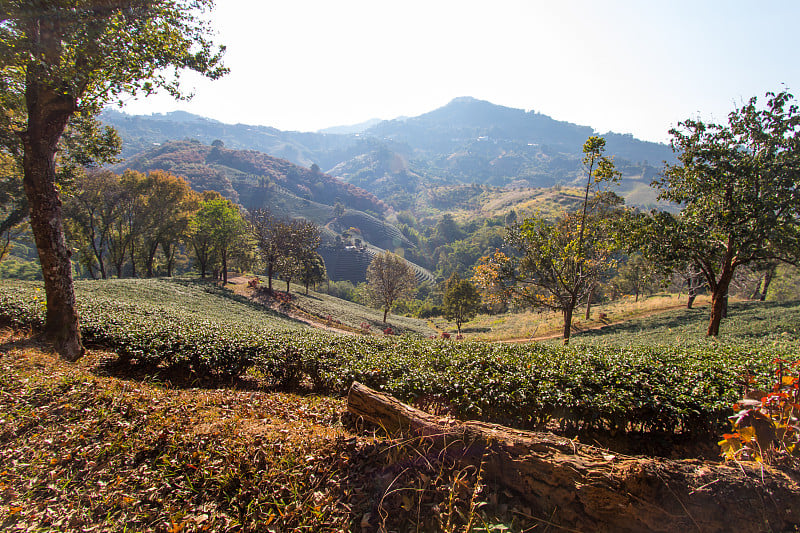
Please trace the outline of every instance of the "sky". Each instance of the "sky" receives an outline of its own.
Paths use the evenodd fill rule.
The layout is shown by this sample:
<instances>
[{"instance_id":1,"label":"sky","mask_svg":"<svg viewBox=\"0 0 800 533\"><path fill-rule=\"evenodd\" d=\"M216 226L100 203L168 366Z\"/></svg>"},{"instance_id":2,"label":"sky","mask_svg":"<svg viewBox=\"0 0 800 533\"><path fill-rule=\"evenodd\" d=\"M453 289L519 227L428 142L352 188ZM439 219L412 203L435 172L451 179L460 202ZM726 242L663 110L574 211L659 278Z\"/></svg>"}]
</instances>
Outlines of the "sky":
<instances>
[{"instance_id":1,"label":"sky","mask_svg":"<svg viewBox=\"0 0 800 533\"><path fill-rule=\"evenodd\" d=\"M455 97L470 96L504 106L535 111L556 119L593 127L596 132L630 133L643 140L668 142L670 128L689 117L724 123L729 112L751 97L787 88L800 97L800 2L793 0L603 0L482 0L218 0L212 18L216 42L226 45L225 64L232 72L217 82L190 75L183 76L183 88L195 94L190 102L177 102L164 95L128 100L123 110L134 115L184 110L223 122L270 126L284 130L311 131L370 120L419 115L445 105Z\"/></svg>"}]
</instances>

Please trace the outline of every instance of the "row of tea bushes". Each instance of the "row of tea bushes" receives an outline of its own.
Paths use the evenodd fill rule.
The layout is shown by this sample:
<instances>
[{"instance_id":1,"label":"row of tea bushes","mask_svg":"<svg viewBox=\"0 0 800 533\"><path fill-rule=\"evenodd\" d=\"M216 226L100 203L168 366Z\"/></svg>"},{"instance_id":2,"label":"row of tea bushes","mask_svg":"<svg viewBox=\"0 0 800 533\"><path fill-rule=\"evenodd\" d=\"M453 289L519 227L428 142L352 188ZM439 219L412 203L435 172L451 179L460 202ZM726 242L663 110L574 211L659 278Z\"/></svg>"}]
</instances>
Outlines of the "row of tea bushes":
<instances>
[{"instance_id":1,"label":"row of tea bushes","mask_svg":"<svg viewBox=\"0 0 800 533\"><path fill-rule=\"evenodd\" d=\"M150 300L119 301L99 291L79 294L83 334L88 342L100 343L116 351L121 358L146 364L181 367L201 375L237 376L251 368L277 387L312 386L318 392L345 394L354 380L411 402L443 410L457 417L493 421L520 427L536 427L555 419L565 426L668 431L717 431L726 425L731 405L740 398L747 374L754 375L757 382L768 383L770 362L777 356L797 358L776 348L744 344L724 346L704 340L685 346L610 346L586 345L569 347L541 344L513 345L417 339L402 337L341 336L305 329L290 329L286 324L246 313L238 316L230 310L225 317L215 315L213 322L189 305L155 304ZM18 326L41 327L44 307L34 286L5 286L0 295L0 316Z\"/></svg>"}]
</instances>

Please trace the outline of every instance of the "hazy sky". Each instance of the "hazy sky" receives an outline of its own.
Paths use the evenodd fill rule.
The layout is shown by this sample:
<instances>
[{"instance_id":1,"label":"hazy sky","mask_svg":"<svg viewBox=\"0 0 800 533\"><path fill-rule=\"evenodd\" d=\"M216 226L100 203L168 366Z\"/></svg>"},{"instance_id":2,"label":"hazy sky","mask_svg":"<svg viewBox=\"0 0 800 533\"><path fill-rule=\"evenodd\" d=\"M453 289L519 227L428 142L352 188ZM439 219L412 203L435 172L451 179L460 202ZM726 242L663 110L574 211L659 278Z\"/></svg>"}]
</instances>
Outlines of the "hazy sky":
<instances>
[{"instance_id":1,"label":"hazy sky","mask_svg":"<svg viewBox=\"0 0 800 533\"><path fill-rule=\"evenodd\" d=\"M265 125L285 130L312 131L331 126L358 123L369 119L413 116L438 108L457 96L471 96L501 105L541 112L554 118L590 126L599 132L631 133L645 140L668 141L668 129L686 117L722 121L733 107L750 97L787 87L800 97L800 2L793 0L672 0L666 1L472 0L218 0L213 16L218 42L228 46L225 63L232 71L226 78L213 82L185 76L185 87L194 89L195 98L187 103L159 97L129 101L124 111L137 115L181 109L226 122Z\"/></svg>"}]
</instances>

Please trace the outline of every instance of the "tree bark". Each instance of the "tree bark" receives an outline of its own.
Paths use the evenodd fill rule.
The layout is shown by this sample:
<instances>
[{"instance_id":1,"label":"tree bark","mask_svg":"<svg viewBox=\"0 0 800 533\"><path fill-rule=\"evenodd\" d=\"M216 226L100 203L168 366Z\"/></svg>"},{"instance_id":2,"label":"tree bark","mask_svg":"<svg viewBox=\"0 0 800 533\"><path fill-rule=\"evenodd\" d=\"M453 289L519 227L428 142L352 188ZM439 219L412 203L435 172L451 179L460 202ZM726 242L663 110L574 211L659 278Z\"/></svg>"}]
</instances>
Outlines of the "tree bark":
<instances>
[{"instance_id":1,"label":"tree bark","mask_svg":"<svg viewBox=\"0 0 800 533\"><path fill-rule=\"evenodd\" d=\"M798 474L758 464L738 463L734 466L695 460L675 460L625 456L543 432L528 432L482 422L461 422L440 418L413 408L386 394L354 382L347 397L350 412L382 427L390 434L400 431L424 442L426 451L444 456L462 466L472 465L482 469L484 482L499 485L514 492L534 509L534 513L559 527L583 531L624 532L654 531L683 533L687 531L724 532L788 531L800 527L800 488Z\"/></svg>"},{"instance_id":2,"label":"tree bark","mask_svg":"<svg viewBox=\"0 0 800 533\"><path fill-rule=\"evenodd\" d=\"M47 302L45 333L47 339L53 343L55 349L65 360L76 361L83 353L72 276L71 251L67 248L63 229L62 202L55 181L56 176L55 159L57 144L76 106L73 100L34 81L31 75L26 92L26 102L28 113L28 129L20 134L23 146L23 182L28 200L31 226L36 243L43 275Z\"/></svg>"},{"instance_id":3,"label":"tree bark","mask_svg":"<svg viewBox=\"0 0 800 533\"><path fill-rule=\"evenodd\" d=\"M568 346L571 333L571 323L574 306L569 306L562 310L564 320L563 325L563 344Z\"/></svg>"},{"instance_id":4,"label":"tree bark","mask_svg":"<svg viewBox=\"0 0 800 533\"><path fill-rule=\"evenodd\" d=\"M587 304L585 314L585 320L589 320L591 315L590 316L591 310L592 302L596 286L593 284L590 289L589 292L587 300Z\"/></svg>"},{"instance_id":5,"label":"tree bark","mask_svg":"<svg viewBox=\"0 0 800 533\"><path fill-rule=\"evenodd\" d=\"M720 323L722 319L726 314L727 308L727 296L729 287L733 274L733 269L729 268L723 268L719 280L713 288L712 299L711 314L707 331L707 336L718 336Z\"/></svg>"},{"instance_id":6,"label":"tree bark","mask_svg":"<svg viewBox=\"0 0 800 533\"><path fill-rule=\"evenodd\" d=\"M765 301L767 295L768 289L774 277L776 271L776 267L774 265L766 271L764 278L763 284L763 288L759 298L760 301Z\"/></svg>"}]
</instances>

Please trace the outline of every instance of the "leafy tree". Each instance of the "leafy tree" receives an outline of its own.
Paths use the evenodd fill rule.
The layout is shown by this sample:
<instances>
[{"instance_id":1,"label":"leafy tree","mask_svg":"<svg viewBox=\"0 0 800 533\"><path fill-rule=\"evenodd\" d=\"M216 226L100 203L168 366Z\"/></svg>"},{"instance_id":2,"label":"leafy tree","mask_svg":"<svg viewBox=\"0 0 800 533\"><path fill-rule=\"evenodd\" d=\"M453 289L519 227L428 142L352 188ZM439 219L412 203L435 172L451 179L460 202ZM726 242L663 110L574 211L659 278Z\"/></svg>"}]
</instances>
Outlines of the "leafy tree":
<instances>
[{"instance_id":1,"label":"leafy tree","mask_svg":"<svg viewBox=\"0 0 800 533\"><path fill-rule=\"evenodd\" d=\"M482 297L484 304L488 309L490 313L500 313L506 311L509 298L512 292L514 282L515 264L512 258L500 250L495 250L492 254L488 254L480 258L474 268L471 280L475 285Z\"/></svg>"},{"instance_id":2,"label":"leafy tree","mask_svg":"<svg viewBox=\"0 0 800 533\"><path fill-rule=\"evenodd\" d=\"M401 298L410 296L416 287L416 280L414 271L410 264L402 258L388 251L384 251L376 255L369 264L366 274L368 293L371 302L378 306L382 306L384 310L383 322L386 323L388 314L395 301Z\"/></svg>"},{"instance_id":3,"label":"leafy tree","mask_svg":"<svg viewBox=\"0 0 800 533\"><path fill-rule=\"evenodd\" d=\"M796 263L800 257L800 202L798 198L798 176L800 172L800 115L792 95L785 91L776 94L767 92L766 108L760 108L755 97L729 114L727 126L688 119L671 130L673 148L678 154L679 164L666 166L663 177L653 182L660 190L660 198L682 205L680 214L654 213L649 219L644 241L665 262L692 262L698 266L712 294L712 303L707 336L717 336L726 305L727 294L736 269L743 265L773 261Z\"/></svg>"},{"instance_id":4,"label":"leafy tree","mask_svg":"<svg viewBox=\"0 0 800 533\"><path fill-rule=\"evenodd\" d=\"M148 174L143 184L144 205L141 214L143 218L143 226L138 234L142 248L146 277L153 277L156 271L155 266L156 253L160 247L167 263L167 275L171 277L175 250L178 244L188 239L191 219L198 207L198 197L183 178L160 170L155 170Z\"/></svg>"},{"instance_id":5,"label":"leafy tree","mask_svg":"<svg viewBox=\"0 0 800 533\"><path fill-rule=\"evenodd\" d=\"M306 294L308 294L310 284L314 284L319 283L325 280L327 276L326 270L323 258L318 252L315 251L304 256L301 260L300 267L301 265L300 278L304 285Z\"/></svg>"},{"instance_id":6,"label":"leafy tree","mask_svg":"<svg viewBox=\"0 0 800 533\"><path fill-rule=\"evenodd\" d=\"M231 201L224 198L218 193L206 193L200 204L199 209L194 215L191 222L191 240L201 275L204 279L211 261L219 265L224 283L228 282L228 265L230 252L242 235L246 233L246 223L239 210Z\"/></svg>"},{"instance_id":7,"label":"leafy tree","mask_svg":"<svg viewBox=\"0 0 800 533\"><path fill-rule=\"evenodd\" d=\"M108 278L107 259L110 235L114 225L121 216L121 208L125 193L118 177L108 170L90 172L78 178L72 187L70 193L65 202L64 212L67 216L66 223L67 233L71 240L78 244L82 262L86 265L92 277L96 277L95 268L99 269L99 275L104 279Z\"/></svg>"},{"instance_id":8,"label":"leafy tree","mask_svg":"<svg viewBox=\"0 0 800 533\"><path fill-rule=\"evenodd\" d=\"M458 330L458 335L461 335L461 325L475 316L481 305L481 298L479 292L469 280L462 280L455 271L447 281L443 301L443 309L445 318L455 322Z\"/></svg>"},{"instance_id":9,"label":"leafy tree","mask_svg":"<svg viewBox=\"0 0 800 533\"><path fill-rule=\"evenodd\" d=\"M629 256L625 262L618 267L616 275L611 282L617 290L623 294L633 294L637 303L640 295L646 292L650 292L660 277L656 268L645 258L639 253L634 253Z\"/></svg>"},{"instance_id":10,"label":"leafy tree","mask_svg":"<svg viewBox=\"0 0 800 533\"><path fill-rule=\"evenodd\" d=\"M293 267L302 262L304 258L314 252L320 244L320 232L318 227L312 223L301 219L293 220L283 219L274 215L267 210L258 209L251 212L250 223L251 227L266 267L268 279L268 290L272 292L272 279L280 270L282 265L284 274L288 274L290 265L292 266L291 279L297 275Z\"/></svg>"},{"instance_id":11,"label":"leafy tree","mask_svg":"<svg viewBox=\"0 0 800 533\"><path fill-rule=\"evenodd\" d=\"M286 255L279 258L277 263L276 270L278 277L282 280L286 282L286 292L290 293L290 285L292 280L300 276L301 272L301 266L293 256Z\"/></svg>"},{"instance_id":12,"label":"leafy tree","mask_svg":"<svg viewBox=\"0 0 800 533\"><path fill-rule=\"evenodd\" d=\"M511 273L513 282L510 287L510 294L528 305L562 312L564 320L563 331L564 344L568 344L570 337L573 311L582 302L587 300L597 280L613 266L613 255L617 247L607 220L596 216L586 218L589 223L582 233L581 214L569 214L554 223L535 218L526 219L520 224L509 229L508 241L521 255Z\"/></svg>"},{"instance_id":13,"label":"leafy tree","mask_svg":"<svg viewBox=\"0 0 800 533\"><path fill-rule=\"evenodd\" d=\"M147 230L146 226L148 218L146 208L146 195L147 177L143 173L127 169L119 179L124 192L122 203L122 216L116 222L109 237L109 255L115 267L118 277L122 277L123 269L127 255L129 259L131 277L137 277L136 265L138 260L140 236Z\"/></svg>"},{"instance_id":14,"label":"leafy tree","mask_svg":"<svg viewBox=\"0 0 800 533\"><path fill-rule=\"evenodd\" d=\"M288 222L274 215L269 210L257 209L250 214L250 225L265 265L268 279L268 291L272 291L272 280L275 275L279 260L286 255L291 243L291 236L288 230Z\"/></svg>"},{"instance_id":15,"label":"leafy tree","mask_svg":"<svg viewBox=\"0 0 800 533\"><path fill-rule=\"evenodd\" d=\"M506 241L516 251L518 256L511 257L499 252L485 261L476 271L476 280L482 288L495 297L515 298L524 304L563 312L563 343L568 344L570 338L573 312L579 303L589 300L599 279L614 266L614 254L619 248L615 221L622 199L612 193L603 193L596 189L601 182L614 182L619 176L611 159L604 156L605 140L594 136L588 139L583 147L587 182L581 211L566 214L553 223L539 217L528 218L508 228Z\"/></svg>"},{"instance_id":16,"label":"leafy tree","mask_svg":"<svg viewBox=\"0 0 800 533\"><path fill-rule=\"evenodd\" d=\"M464 236L460 227L451 214L445 213L436 225L434 229L434 233L433 240L439 245L450 243L460 239Z\"/></svg>"},{"instance_id":17,"label":"leafy tree","mask_svg":"<svg viewBox=\"0 0 800 533\"><path fill-rule=\"evenodd\" d=\"M279 269L282 279L287 280L287 293L289 289L289 284L291 279L303 277L305 268L313 263L318 256L316 251L321 241L320 229L312 222L301 219L295 219L290 222L287 228L290 234L289 245Z\"/></svg>"},{"instance_id":18,"label":"leafy tree","mask_svg":"<svg viewBox=\"0 0 800 533\"><path fill-rule=\"evenodd\" d=\"M220 65L220 54L208 39L209 30L197 13L213 5L211 0L127 0L123 2L96 0L8 0L0 8L0 125L2 142L7 147L15 133L21 146L24 187L29 205L30 219L44 276L47 304L45 334L63 358L75 361L83 352L73 289L70 252L64 239L61 198L56 183L56 149L69 121L75 115L90 115L100 110L104 104L124 93L151 93L160 87L177 97L181 95L178 78L170 73L187 68L215 79L226 72Z\"/></svg>"}]
</instances>

